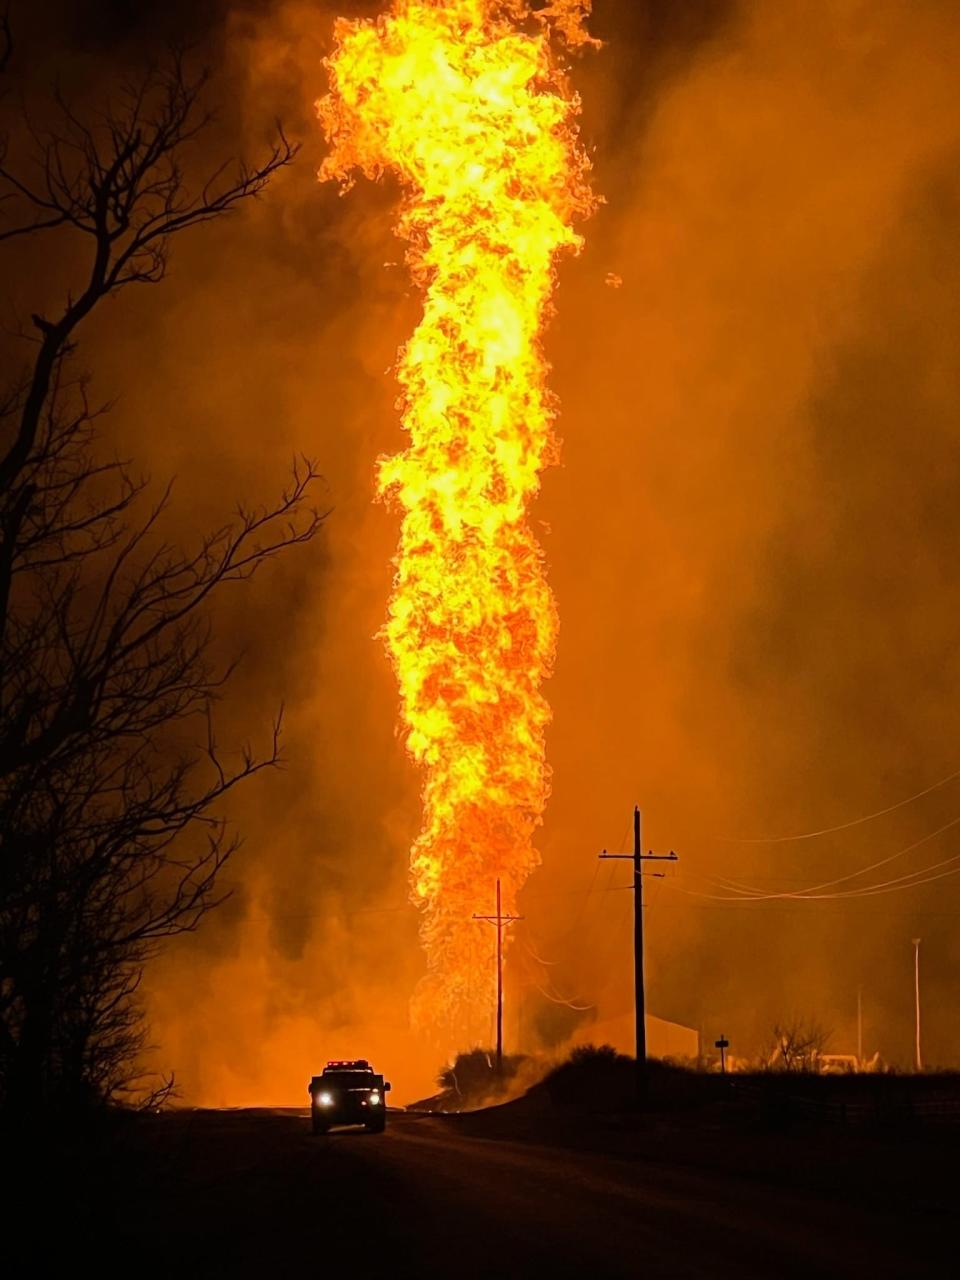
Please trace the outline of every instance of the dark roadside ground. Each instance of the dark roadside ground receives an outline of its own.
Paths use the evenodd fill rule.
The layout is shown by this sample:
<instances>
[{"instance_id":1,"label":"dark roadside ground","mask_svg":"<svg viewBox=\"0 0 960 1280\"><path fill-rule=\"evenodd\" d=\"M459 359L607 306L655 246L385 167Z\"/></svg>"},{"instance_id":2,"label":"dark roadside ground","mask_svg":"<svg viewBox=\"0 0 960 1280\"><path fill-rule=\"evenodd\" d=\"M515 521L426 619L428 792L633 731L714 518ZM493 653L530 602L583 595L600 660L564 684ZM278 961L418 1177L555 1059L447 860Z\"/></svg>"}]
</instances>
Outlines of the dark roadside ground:
<instances>
[{"instance_id":1,"label":"dark roadside ground","mask_svg":"<svg viewBox=\"0 0 960 1280\"><path fill-rule=\"evenodd\" d=\"M541 1094L501 1107L455 1116L393 1113L384 1136L346 1130L316 1139L305 1113L289 1111L182 1111L122 1118L106 1131L4 1144L15 1186L6 1194L3 1275L15 1277L95 1272L99 1276L298 1276L319 1270L348 1276L939 1277L954 1274L955 1237L960 1131L949 1126L844 1129L811 1121L732 1111L598 1115L560 1111Z\"/></svg>"}]
</instances>

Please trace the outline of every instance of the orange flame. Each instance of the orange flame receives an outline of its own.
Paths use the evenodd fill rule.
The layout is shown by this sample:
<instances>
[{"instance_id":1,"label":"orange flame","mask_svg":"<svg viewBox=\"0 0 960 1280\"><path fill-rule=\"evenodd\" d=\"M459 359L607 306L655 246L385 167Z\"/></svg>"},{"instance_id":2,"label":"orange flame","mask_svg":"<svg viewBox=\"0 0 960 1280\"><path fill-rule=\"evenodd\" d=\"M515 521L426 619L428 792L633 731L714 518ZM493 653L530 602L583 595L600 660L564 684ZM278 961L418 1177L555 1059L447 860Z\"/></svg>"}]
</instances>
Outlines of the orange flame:
<instances>
[{"instance_id":1,"label":"orange flame","mask_svg":"<svg viewBox=\"0 0 960 1280\"><path fill-rule=\"evenodd\" d=\"M492 989L489 933L470 916L489 907L496 876L503 881L505 911L513 911L517 893L540 859L531 842L550 790L543 735L551 715L540 686L553 665L558 619L540 548L527 523L527 510L556 451L540 336L549 308L557 253L582 245L571 224L594 205L574 120L580 107L555 58L556 36L570 45L589 41L582 24L591 0L558 0L532 13L526 0L395 0L390 12L374 20L337 20L334 53L326 62L332 90L316 107L332 149L319 174L350 187L354 169L372 179L394 170L406 192L397 229L409 242L407 261L424 298L423 318L399 356L400 408L410 447L379 462L379 491L403 513L395 581L383 634L397 674L406 746L425 773L422 829L411 853L412 884L429 971L414 1006L422 1021L474 1031L485 1026Z\"/></svg>"}]
</instances>

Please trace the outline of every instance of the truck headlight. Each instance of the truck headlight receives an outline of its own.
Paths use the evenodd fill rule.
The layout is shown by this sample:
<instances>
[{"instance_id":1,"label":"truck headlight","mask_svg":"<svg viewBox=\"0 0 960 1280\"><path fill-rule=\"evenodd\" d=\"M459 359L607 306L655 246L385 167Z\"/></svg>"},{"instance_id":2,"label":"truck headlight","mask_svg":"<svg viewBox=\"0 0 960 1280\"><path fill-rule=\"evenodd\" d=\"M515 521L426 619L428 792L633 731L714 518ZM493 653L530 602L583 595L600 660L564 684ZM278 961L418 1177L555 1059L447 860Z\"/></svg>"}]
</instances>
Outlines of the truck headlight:
<instances>
[{"instance_id":1,"label":"truck headlight","mask_svg":"<svg viewBox=\"0 0 960 1280\"><path fill-rule=\"evenodd\" d=\"M330 1107L329 1106L333 1105L333 1096L328 1092L320 1092L315 1099L320 1106Z\"/></svg>"},{"instance_id":2,"label":"truck headlight","mask_svg":"<svg viewBox=\"0 0 960 1280\"><path fill-rule=\"evenodd\" d=\"M373 1091L370 1095L369 1101L371 1105L381 1105L381 1097L378 1091Z\"/></svg>"}]
</instances>

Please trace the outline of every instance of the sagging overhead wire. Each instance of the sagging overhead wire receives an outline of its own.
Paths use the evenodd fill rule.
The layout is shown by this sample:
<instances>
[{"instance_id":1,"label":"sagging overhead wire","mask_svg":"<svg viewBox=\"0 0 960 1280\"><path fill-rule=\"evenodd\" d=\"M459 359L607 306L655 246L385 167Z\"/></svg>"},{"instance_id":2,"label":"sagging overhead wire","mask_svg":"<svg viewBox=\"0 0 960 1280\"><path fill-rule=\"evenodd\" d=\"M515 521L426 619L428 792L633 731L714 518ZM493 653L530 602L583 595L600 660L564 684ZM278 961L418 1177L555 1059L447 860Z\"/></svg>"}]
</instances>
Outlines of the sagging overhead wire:
<instances>
[{"instance_id":1,"label":"sagging overhead wire","mask_svg":"<svg viewBox=\"0 0 960 1280\"><path fill-rule=\"evenodd\" d=\"M532 946L524 939L523 944L529 953L536 962L546 967L552 967L558 963L554 961L548 961L539 956Z\"/></svg>"},{"instance_id":2,"label":"sagging overhead wire","mask_svg":"<svg viewBox=\"0 0 960 1280\"><path fill-rule=\"evenodd\" d=\"M667 887L672 892L683 895L684 901L664 902L659 905L661 910L670 909L680 911L737 911L747 913L769 913L800 916L811 909L801 903L758 903L748 898L727 898L703 900L704 896L668 883ZM823 909L834 908L838 911L853 912L873 918L885 914L902 922L903 907L889 908L886 912L881 908L867 903L866 899L847 901L841 899L816 904ZM960 911L940 912L911 909L911 918L960 920Z\"/></svg>"},{"instance_id":3,"label":"sagging overhead wire","mask_svg":"<svg viewBox=\"0 0 960 1280\"><path fill-rule=\"evenodd\" d=\"M567 1007L574 1011L583 1012L594 1009L596 1006L592 1004L581 1005L575 1003L571 1000L552 995L540 985L535 983L536 988L544 998L553 1003Z\"/></svg>"},{"instance_id":4,"label":"sagging overhead wire","mask_svg":"<svg viewBox=\"0 0 960 1280\"><path fill-rule=\"evenodd\" d=\"M777 836L751 837L716 836L717 840L726 843L751 844L777 844L810 840L850 829L867 823L903 808L946 786L960 778L960 768L920 791L895 803L870 813L842 823L820 829L797 834Z\"/></svg>"},{"instance_id":5,"label":"sagging overhead wire","mask_svg":"<svg viewBox=\"0 0 960 1280\"><path fill-rule=\"evenodd\" d=\"M834 893L752 894L714 894L673 886L686 895L714 901L742 904L785 900L814 902L819 901L841 901L868 897L915 888L960 873L960 853L904 875L874 884ZM941 871L935 875L928 874L942 867L951 867L951 870Z\"/></svg>"},{"instance_id":6,"label":"sagging overhead wire","mask_svg":"<svg viewBox=\"0 0 960 1280\"><path fill-rule=\"evenodd\" d=\"M543 997L553 1003L565 1006L573 1010L582 1012L596 1008L594 1004L578 1004L572 998L564 997L556 988L549 974L546 974L547 981L553 989L553 994L538 982L534 981L534 985ZM558 962L547 961L541 958L534 949L526 940L522 939L522 944L532 959L538 964L544 967L553 966Z\"/></svg>"},{"instance_id":7,"label":"sagging overhead wire","mask_svg":"<svg viewBox=\"0 0 960 1280\"><path fill-rule=\"evenodd\" d=\"M955 855L927 867L890 880L833 895L819 895L825 898L842 899L868 897L879 894L917 887L960 873L960 855ZM933 875L928 874L946 866L952 866L952 870ZM807 900L817 900L817 896L812 896Z\"/></svg>"},{"instance_id":8,"label":"sagging overhead wire","mask_svg":"<svg viewBox=\"0 0 960 1280\"><path fill-rule=\"evenodd\" d=\"M817 896L821 890L830 889L865 875L911 852L960 824L960 816L907 846L875 862L843 876L799 890L778 892L768 892L755 886L745 884L722 877L705 877L715 881L719 887L735 891L742 896L748 896L754 900L799 899ZM865 890L871 886L862 886Z\"/></svg>"}]
</instances>

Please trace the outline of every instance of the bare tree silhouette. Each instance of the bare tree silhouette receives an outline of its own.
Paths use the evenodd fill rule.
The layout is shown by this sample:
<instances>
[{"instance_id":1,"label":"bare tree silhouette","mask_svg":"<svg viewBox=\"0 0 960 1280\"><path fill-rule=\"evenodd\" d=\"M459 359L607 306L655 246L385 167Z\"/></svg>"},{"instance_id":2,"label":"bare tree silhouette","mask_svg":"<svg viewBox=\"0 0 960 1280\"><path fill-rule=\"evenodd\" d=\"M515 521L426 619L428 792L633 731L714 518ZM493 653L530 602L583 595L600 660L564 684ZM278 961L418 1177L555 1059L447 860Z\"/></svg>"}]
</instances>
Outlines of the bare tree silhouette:
<instances>
[{"instance_id":1,"label":"bare tree silhouette","mask_svg":"<svg viewBox=\"0 0 960 1280\"><path fill-rule=\"evenodd\" d=\"M4 71L9 64L13 51L13 39L8 7L5 7L0 17L0 74Z\"/></svg>"},{"instance_id":2,"label":"bare tree silhouette","mask_svg":"<svg viewBox=\"0 0 960 1280\"><path fill-rule=\"evenodd\" d=\"M794 1017L788 1021L775 1024L769 1042L761 1054L761 1067L766 1070L799 1073L816 1072L820 1070L820 1060L831 1037L831 1032L816 1020Z\"/></svg>"},{"instance_id":3,"label":"bare tree silhouette","mask_svg":"<svg viewBox=\"0 0 960 1280\"><path fill-rule=\"evenodd\" d=\"M230 212L259 192L296 152L278 128L276 143L258 166L220 165L193 190L184 178L184 149L211 121L202 104L207 76L189 76L183 57L122 86L118 103L86 118L57 96L57 127L41 131L22 119L32 152L20 167L0 157L0 240L9 245L26 236L73 235L87 255L83 286L53 316L34 315L31 355L0 397L0 1105L23 1112L42 1106L117 1099L133 1089L144 1032L137 997L143 965L165 938L194 928L218 901L217 874L236 846L217 804L232 788L280 760L280 714L263 752L219 750L211 712L232 672L212 661L207 607L215 593L250 578L270 558L313 537L324 517L311 500L318 472L309 460L299 458L280 497L263 508L238 507L232 520L186 551L164 540L160 528L171 490L144 511L146 481L125 460L103 457L98 447L100 410L88 404L86 378L75 367L79 326L104 299L129 285L161 281L173 237Z\"/></svg>"}]
</instances>

